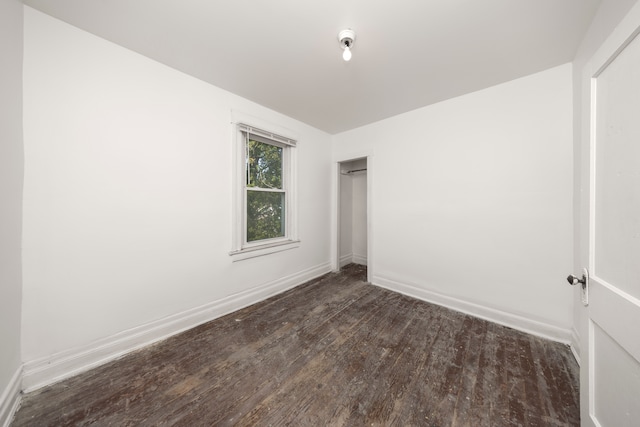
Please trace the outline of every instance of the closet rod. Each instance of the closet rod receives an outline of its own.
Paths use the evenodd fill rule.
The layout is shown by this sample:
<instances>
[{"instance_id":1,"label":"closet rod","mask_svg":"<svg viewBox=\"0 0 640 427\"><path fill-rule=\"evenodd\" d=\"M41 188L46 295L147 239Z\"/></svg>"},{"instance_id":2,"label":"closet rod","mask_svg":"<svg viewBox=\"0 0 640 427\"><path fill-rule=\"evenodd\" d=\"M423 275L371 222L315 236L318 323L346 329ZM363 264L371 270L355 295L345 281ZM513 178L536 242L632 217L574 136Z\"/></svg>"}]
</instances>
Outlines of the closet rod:
<instances>
[{"instance_id":1,"label":"closet rod","mask_svg":"<svg viewBox=\"0 0 640 427\"><path fill-rule=\"evenodd\" d=\"M367 171L367 169L365 168L361 169L359 169L347 171L341 174L350 174L363 171Z\"/></svg>"}]
</instances>

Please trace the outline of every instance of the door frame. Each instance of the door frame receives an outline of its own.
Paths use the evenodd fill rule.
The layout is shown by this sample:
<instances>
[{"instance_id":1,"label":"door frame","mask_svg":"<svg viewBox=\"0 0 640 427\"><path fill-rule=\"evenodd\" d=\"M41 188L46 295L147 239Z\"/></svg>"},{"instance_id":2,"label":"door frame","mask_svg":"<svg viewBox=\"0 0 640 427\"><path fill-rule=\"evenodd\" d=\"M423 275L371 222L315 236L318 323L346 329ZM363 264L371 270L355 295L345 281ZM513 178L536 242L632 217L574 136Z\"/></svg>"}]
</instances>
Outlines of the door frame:
<instances>
[{"instance_id":1,"label":"door frame","mask_svg":"<svg viewBox=\"0 0 640 427\"><path fill-rule=\"evenodd\" d=\"M364 151L334 157L332 164L333 172L333 190L332 240L331 249L331 267L334 272L340 271L340 214L341 210L340 199L340 190L341 163L357 160L366 159L367 163L367 178L366 182L367 188L367 205L366 209L367 213L367 281L372 283L374 275L373 273L375 266L374 262L373 229L372 225L373 211L373 179L374 175L373 170L374 164L373 153L369 151Z\"/></svg>"}]
</instances>

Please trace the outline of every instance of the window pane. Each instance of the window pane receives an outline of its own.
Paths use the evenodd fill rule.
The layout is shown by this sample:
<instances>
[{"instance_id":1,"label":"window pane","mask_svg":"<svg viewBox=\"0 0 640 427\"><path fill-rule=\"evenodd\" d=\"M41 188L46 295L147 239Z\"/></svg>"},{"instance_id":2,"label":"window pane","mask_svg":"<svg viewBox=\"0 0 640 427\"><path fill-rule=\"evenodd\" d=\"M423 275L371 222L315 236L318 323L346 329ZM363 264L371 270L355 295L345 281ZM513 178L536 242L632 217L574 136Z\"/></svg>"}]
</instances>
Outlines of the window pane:
<instances>
[{"instance_id":1,"label":"window pane","mask_svg":"<svg viewBox=\"0 0 640 427\"><path fill-rule=\"evenodd\" d=\"M247 177L247 187L282 189L282 176L283 148L249 139L248 148L247 168L248 172Z\"/></svg>"},{"instance_id":2,"label":"window pane","mask_svg":"<svg viewBox=\"0 0 640 427\"><path fill-rule=\"evenodd\" d=\"M255 191L247 190L247 242L249 242L280 237L284 237L285 229L284 225L285 219L285 193L281 192L277 192Z\"/></svg>"}]
</instances>

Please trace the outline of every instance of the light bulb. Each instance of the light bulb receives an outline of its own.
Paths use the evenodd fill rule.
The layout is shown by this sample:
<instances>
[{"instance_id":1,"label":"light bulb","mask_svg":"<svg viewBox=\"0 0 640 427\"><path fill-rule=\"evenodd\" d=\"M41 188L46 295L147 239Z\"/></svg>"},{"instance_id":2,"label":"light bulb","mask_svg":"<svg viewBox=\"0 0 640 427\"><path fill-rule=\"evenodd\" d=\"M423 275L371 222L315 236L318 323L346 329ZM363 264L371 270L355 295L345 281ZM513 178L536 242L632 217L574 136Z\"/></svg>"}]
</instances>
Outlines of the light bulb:
<instances>
[{"instance_id":1,"label":"light bulb","mask_svg":"<svg viewBox=\"0 0 640 427\"><path fill-rule=\"evenodd\" d=\"M344 48L343 55L343 59L348 62L351 59L352 55L352 54L348 45Z\"/></svg>"}]
</instances>

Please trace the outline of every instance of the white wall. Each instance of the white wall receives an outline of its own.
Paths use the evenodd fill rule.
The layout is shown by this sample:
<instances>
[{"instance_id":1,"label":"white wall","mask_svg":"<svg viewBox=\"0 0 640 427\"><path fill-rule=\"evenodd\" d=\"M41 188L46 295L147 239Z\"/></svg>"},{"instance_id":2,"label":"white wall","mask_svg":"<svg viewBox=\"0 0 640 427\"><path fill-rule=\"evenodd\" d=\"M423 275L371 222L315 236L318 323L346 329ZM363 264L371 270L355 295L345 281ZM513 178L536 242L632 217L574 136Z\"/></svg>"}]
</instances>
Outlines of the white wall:
<instances>
[{"instance_id":1,"label":"white wall","mask_svg":"<svg viewBox=\"0 0 640 427\"><path fill-rule=\"evenodd\" d=\"M23 152L22 113L22 66L23 12L22 3L17 0L0 0L0 51L2 55L0 70L0 268L0 426L9 418L19 387L19 373L21 364L20 343L20 330L22 279L21 245L22 227L22 196L24 163Z\"/></svg>"},{"instance_id":2,"label":"white wall","mask_svg":"<svg viewBox=\"0 0 640 427\"><path fill-rule=\"evenodd\" d=\"M374 283L567 342L571 325L571 289L563 282L571 266L572 212L572 151L571 64L565 65L334 136L334 158L353 152L372 152L375 160L372 194L374 269Z\"/></svg>"},{"instance_id":3,"label":"white wall","mask_svg":"<svg viewBox=\"0 0 640 427\"><path fill-rule=\"evenodd\" d=\"M198 321L231 311L330 270L330 198L331 136L82 31L27 7L25 11L24 116L25 139L23 352L26 388L68 374L161 334L156 328L169 333ZM231 260L232 190L232 140L231 109L290 130L298 138L299 248L238 262ZM182 313L190 319L175 320Z\"/></svg>"}]
</instances>

